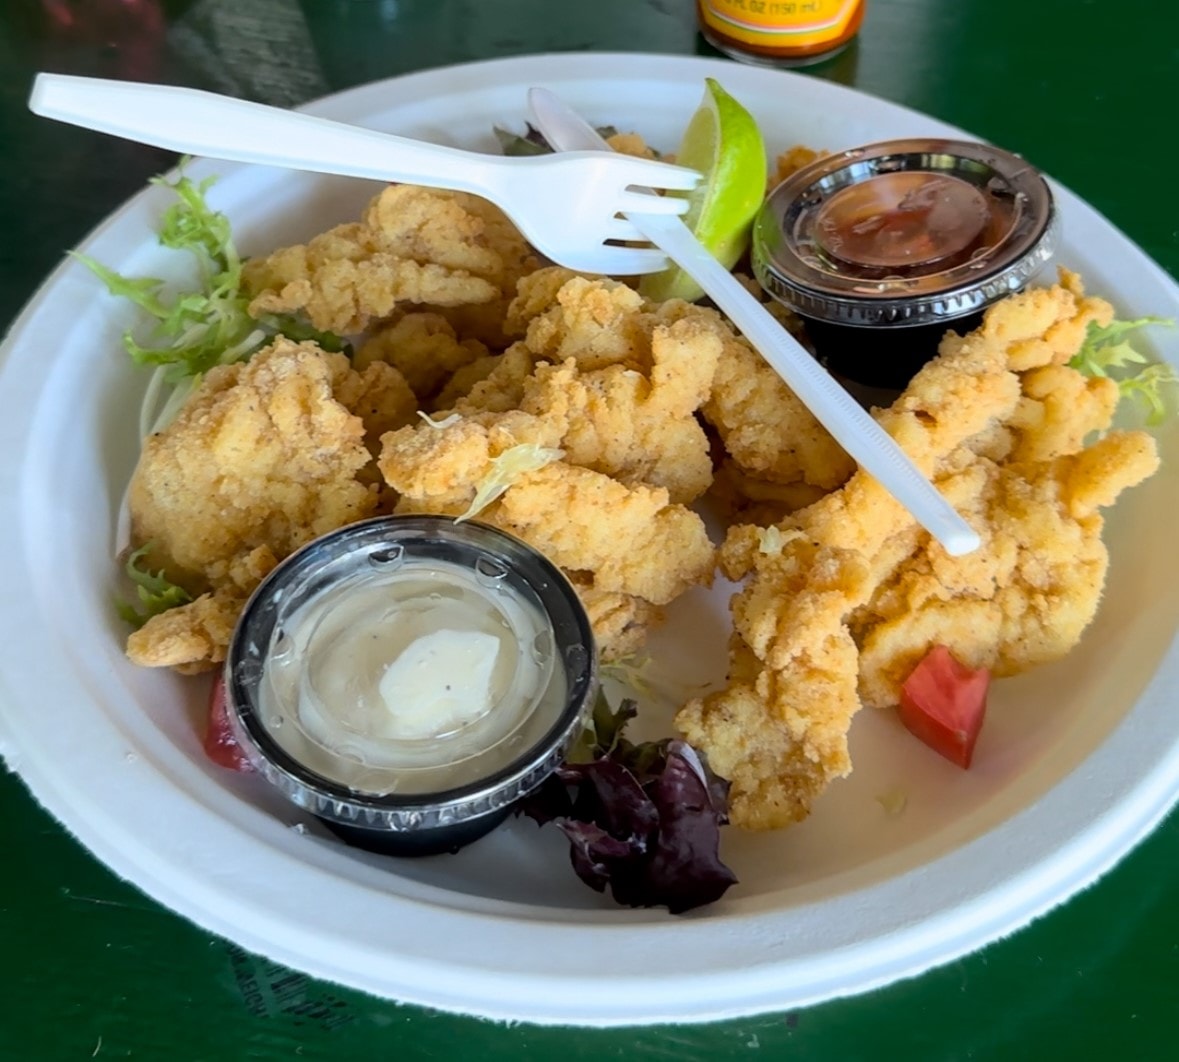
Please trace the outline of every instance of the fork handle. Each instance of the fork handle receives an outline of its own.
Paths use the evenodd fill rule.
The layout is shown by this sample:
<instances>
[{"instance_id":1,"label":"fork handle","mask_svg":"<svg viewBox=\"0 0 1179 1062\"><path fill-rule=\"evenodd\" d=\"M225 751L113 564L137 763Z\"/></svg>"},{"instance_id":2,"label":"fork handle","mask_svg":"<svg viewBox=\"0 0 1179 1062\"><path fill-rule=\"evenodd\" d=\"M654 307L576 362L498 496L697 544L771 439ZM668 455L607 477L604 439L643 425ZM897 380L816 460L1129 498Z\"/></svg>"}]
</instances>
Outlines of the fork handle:
<instances>
[{"instance_id":1,"label":"fork handle","mask_svg":"<svg viewBox=\"0 0 1179 1062\"><path fill-rule=\"evenodd\" d=\"M498 169L499 158L423 142L209 92L173 86L43 73L36 76L28 104L38 115L177 152L246 163L279 166L317 172L486 193L489 173Z\"/></svg>"},{"instance_id":2,"label":"fork handle","mask_svg":"<svg viewBox=\"0 0 1179 1062\"><path fill-rule=\"evenodd\" d=\"M979 549L980 536L917 468L891 436L848 393L694 238L680 219L630 213L626 215L641 232L695 279L845 450L890 493L937 539L952 557Z\"/></svg>"}]
</instances>

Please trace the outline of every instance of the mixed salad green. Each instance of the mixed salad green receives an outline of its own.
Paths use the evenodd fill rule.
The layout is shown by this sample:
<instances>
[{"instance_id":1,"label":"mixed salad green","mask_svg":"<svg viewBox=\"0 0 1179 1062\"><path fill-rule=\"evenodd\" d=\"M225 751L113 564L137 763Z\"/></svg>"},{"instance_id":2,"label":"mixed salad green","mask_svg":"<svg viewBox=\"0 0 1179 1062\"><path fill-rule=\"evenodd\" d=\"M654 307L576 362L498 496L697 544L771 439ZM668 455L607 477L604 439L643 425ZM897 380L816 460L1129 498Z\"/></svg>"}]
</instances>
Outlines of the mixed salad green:
<instances>
[{"instance_id":1,"label":"mixed salad green","mask_svg":"<svg viewBox=\"0 0 1179 1062\"><path fill-rule=\"evenodd\" d=\"M1115 320L1104 326L1091 323L1081 349L1069 362L1070 366L1087 375L1113 378L1117 382L1122 395L1137 403L1143 411L1147 425L1158 426L1166 416L1166 389L1178 383L1179 379L1173 367L1164 363L1150 363L1144 354L1134 348L1125 336L1146 326L1173 326L1175 322L1166 318L1148 316L1131 320Z\"/></svg>"},{"instance_id":2,"label":"mixed salad green","mask_svg":"<svg viewBox=\"0 0 1179 1062\"><path fill-rule=\"evenodd\" d=\"M205 196L215 177L197 183L184 175L184 162L176 181L153 177L151 184L171 189L177 200L162 214L158 241L164 246L191 254L198 269L198 288L169 295L164 279L124 276L82 253L74 255L102 280L111 294L128 299L148 314L155 326L142 343L130 329L123 337L126 350L137 364L155 368L141 410L140 433L143 438L167 425L204 374L216 366L244 360L280 333L294 340L313 339L328 351L341 351L345 346L338 336L316 331L298 317L272 315L252 316L248 310L249 299L242 287L242 259L236 248L228 217L210 207Z\"/></svg>"}]
</instances>

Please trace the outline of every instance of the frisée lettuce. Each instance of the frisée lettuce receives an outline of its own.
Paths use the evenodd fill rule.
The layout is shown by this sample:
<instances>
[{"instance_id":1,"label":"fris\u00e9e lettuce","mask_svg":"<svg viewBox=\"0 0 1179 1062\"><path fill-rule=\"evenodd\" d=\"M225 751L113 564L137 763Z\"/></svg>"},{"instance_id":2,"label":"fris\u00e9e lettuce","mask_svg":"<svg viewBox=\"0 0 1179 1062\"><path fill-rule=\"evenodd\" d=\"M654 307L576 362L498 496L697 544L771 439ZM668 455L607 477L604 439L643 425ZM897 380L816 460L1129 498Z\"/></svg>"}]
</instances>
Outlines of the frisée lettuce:
<instances>
[{"instance_id":1,"label":"fris\u00e9e lettuce","mask_svg":"<svg viewBox=\"0 0 1179 1062\"><path fill-rule=\"evenodd\" d=\"M1070 366L1087 375L1109 377L1117 382L1122 396L1136 402L1143 411L1149 426L1158 426L1166 416L1164 388L1179 384L1179 380L1172 365L1152 363L1125 338L1128 334L1146 326L1173 326L1174 322L1165 318L1147 316L1131 320L1115 320L1106 325L1090 323L1083 346L1069 362Z\"/></svg>"},{"instance_id":2,"label":"fris\u00e9e lettuce","mask_svg":"<svg viewBox=\"0 0 1179 1062\"><path fill-rule=\"evenodd\" d=\"M149 619L170 609L190 602L194 599L185 589L169 581L162 570L153 572L142 566L142 562L151 549L152 544L148 543L127 555L124 567L125 573L135 588L139 606L123 601L116 602L120 617L137 629Z\"/></svg>"},{"instance_id":3,"label":"fris\u00e9e lettuce","mask_svg":"<svg viewBox=\"0 0 1179 1062\"><path fill-rule=\"evenodd\" d=\"M141 343L130 329L123 336L126 349L136 363L155 369L141 409L140 434L145 437L167 425L203 375L213 367L245 359L280 333L293 340L315 339L325 350L338 351L345 345L334 335L317 332L297 318L277 315L252 316L248 309L250 298L241 286L243 261L236 248L228 218L208 205L206 193L216 179L211 177L198 183L183 174L183 162L176 181L153 177L151 184L171 189L177 200L166 209L160 221L159 241L163 246L190 254L196 263L199 285L193 290L170 293L164 279L124 276L90 256L75 252L73 256L101 279L111 294L132 301L152 319L151 331Z\"/></svg>"}]
</instances>

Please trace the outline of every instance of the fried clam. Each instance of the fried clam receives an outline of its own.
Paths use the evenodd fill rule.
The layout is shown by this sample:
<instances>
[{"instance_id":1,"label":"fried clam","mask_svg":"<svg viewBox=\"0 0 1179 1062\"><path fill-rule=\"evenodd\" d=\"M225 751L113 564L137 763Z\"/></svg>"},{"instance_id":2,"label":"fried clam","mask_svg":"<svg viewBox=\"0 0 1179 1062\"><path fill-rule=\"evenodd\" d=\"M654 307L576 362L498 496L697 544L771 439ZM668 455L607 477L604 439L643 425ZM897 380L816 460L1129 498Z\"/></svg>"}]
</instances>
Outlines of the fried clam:
<instances>
[{"instance_id":1,"label":"fried clam","mask_svg":"<svg viewBox=\"0 0 1179 1062\"><path fill-rule=\"evenodd\" d=\"M353 336L407 308L431 309L440 314L472 308L478 312L463 336L476 339L476 321L489 320L483 327L496 338L518 279L539 265L531 249L498 208L472 194L392 184L372 199L360 221L340 225L311 239L307 244L290 246L245 263L242 280L251 297L251 314L304 314L317 330Z\"/></svg>"},{"instance_id":2,"label":"fried clam","mask_svg":"<svg viewBox=\"0 0 1179 1062\"><path fill-rule=\"evenodd\" d=\"M449 408L437 410L429 420L385 435L379 465L388 485L401 495L397 511L462 514L475 507L479 518L515 533L550 556L571 576L590 608L604 657L632 654L661 609L688 588L711 580L715 553L700 516L686 507L711 485L712 465L708 440L695 414L710 394L716 366L731 332L715 312L679 302L653 306L624 284L547 268L523 280L509 314L510 327L523 334Z\"/></svg>"},{"instance_id":3,"label":"fried clam","mask_svg":"<svg viewBox=\"0 0 1179 1062\"><path fill-rule=\"evenodd\" d=\"M1107 566L1100 510L1158 468L1154 438L1143 432L1108 432L1087 446L1083 440L1108 429L1116 401L1116 384L1068 368L1091 322L1107 323L1113 312L1106 302L1085 296L1077 277L1063 271L1060 284L1017 294L989 309L980 328L965 337L946 336L938 357L918 373L902 396L877 418L982 535L981 549L963 557L949 557L871 477L857 471L845 486L769 528L739 526L731 529L720 555L727 576L746 581L730 605L735 627L728 687L684 705L676 720L686 738L705 752L715 770L732 781L732 821L748 828L768 830L800 821L830 782L851 770L846 733L859 706L895 704L900 681L933 643L945 644L962 662L1008 675L1061 656L1073 648L1097 608Z\"/></svg>"},{"instance_id":4,"label":"fried clam","mask_svg":"<svg viewBox=\"0 0 1179 1062\"><path fill-rule=\"evenodd\" d=\"M128 637L127 654L138 664L200 671L223 660L231 629L247 596L278 561L315 537L375 513L379 503L378 479L369 447L382 434L411 418L416 405L408 386L392 366L378 362L357 373L343 354L327 353L314 344L279 338L248 361L210 370L168 427L146 439L129 491L132 546L148 546L145 563L191 593L196 600L153 617Z\"/></svg>"}]
</instances>

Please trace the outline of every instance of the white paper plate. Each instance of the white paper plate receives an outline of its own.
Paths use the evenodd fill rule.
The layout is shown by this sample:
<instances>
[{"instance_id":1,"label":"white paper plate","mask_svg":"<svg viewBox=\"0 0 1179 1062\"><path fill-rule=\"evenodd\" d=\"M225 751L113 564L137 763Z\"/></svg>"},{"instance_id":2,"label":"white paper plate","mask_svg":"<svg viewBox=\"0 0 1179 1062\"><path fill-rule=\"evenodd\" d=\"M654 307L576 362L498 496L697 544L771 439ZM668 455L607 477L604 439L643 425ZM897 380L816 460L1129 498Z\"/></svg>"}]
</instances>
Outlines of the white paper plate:
<instances>
[{"instance_id":1,"label":"white paper plate","mask_svg":"<svg viewBox=\"0 0 1179 1062\"><path fill-rule=\"evenodd\" d=\"M197 741L203 686L127 665L113 608L115 511L136 454L135 413L145 380L121 351L120 333L134 318L79 265L67 261L49 278L7 337L0 377L0 552L4 560L0 749L43 804L104 862L162 903L202 926L278 961L382 996L498 1018L599 1025L712 1019L801 1005L878 986L943 963L1016 929L1098 877L1154 826L1179 794L1179 754L1173 688L1179 673L1179 551L1174 548L1179 440L1174 422L1160 432L1164 470L1124 498L1108 523L1113 560L1105 602L1081 649L1064 662L997 685L974 767L962 773L910 738L889 713L862 712L851 733L856 773L830 790L806 825L772 836L727 832L723 854L742 880L720 904L684 917L615 908L575 880L558 833L518 821L454 857L391 862L346 848L299 822L254 779L234 776L206 763ZM833 149L898 136L962 134L929 118L822 81L709 60L654 56L561 54L435 70L353 90L313 105L313 112L415 137L493 150L492 123L522 126L527 87L550 85L595 122L635 129L673 149L711 74L755 111L773 151L798 142ZM274 170L202 163L195 173L222 173L212 201L230 215L247 254L305 236L355 214L373 186ZM1179 289L1093 210L1058 188L1066 235L1060 258L1130 314L1179 315ZM721 591L689 595L657 645L665 671L684 684L720 678L728 620ZM154 188L133 199L86 240L85 251L126 273L178 276L175 256L155 245L153 225L168 195ZM903 814L888 815L878 799L901 788L908 799ZM1171 333L1156 341L1162 356L1179 363L1179 340Z\"/></svg>"}]
</instances>

